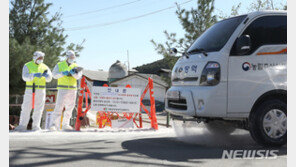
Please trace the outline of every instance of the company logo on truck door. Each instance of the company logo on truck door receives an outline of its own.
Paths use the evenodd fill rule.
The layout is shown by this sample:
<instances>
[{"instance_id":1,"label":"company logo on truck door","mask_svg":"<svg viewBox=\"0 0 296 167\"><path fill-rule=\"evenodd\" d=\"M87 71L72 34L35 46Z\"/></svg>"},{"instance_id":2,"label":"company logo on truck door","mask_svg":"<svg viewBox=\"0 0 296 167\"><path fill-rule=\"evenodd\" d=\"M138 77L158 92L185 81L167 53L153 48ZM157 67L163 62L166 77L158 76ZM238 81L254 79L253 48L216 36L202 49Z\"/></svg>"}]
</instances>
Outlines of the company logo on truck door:
<instances>
[{"instance_id":1,"label":"company logo on truck door","mask_svg":"<svg viewBox=\"0 0 296 167\"><path fill-rule=\"evenodd\" d=\"M283 63L253 63L245 62L242 64L242 68L245 72L246 71L253 69L253 71L259 70L257 71L263 70L269 68L281 66L285 66L287 64Z\"/></svg>"},{"instance_id":2,"label":"company logo on truck door","mask_svg":"<svg viewBox=\"0 0 296 167\"><path fill-rule=\"evenodd\" d=\"M250 63L246 62L242 64L242 68L244 71L248 71L251 67Z\"/></svg>"}]
</instances>

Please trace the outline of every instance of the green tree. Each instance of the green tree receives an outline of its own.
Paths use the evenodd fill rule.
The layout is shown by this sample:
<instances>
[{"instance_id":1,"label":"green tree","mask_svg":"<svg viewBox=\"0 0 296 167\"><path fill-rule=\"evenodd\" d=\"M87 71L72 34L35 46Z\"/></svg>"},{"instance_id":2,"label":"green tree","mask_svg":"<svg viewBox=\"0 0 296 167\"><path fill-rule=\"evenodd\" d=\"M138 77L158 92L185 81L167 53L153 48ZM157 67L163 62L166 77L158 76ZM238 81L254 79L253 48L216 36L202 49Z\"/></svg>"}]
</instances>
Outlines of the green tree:
<instances>
[{"instance_id":1,"label":"green tree","mask_svg":"<svg viewBox=\"0 0 296 167\"><path fill-rule=\"evenodd\" d=\"M254 0L251 4L249 8L248 9L249 12L255 11L268 10L286 10L286 4L284 5L282 3L280 4L275 4L273 0ZM287 2L284 0L282 1L285 2L285 3Z\"/></svg>"},{"instance_id":2,"label":"green tree","mask_svg":"<svg viewBox=\"0 0 296 167\"><path fill-rule=\"evenodd\" d=\"M247 7L247 11L250 12L265 10L287 10L287 7L286 0L281 0L283 1L279 4L275 4L273 0L253 0L253 2L251 2L248 6L250 7ZM235 16L242 14L240 11L241 7L242 7L240 2L239 4L232 6L231 13L230 15L226 15L223 11L219 11L219 19L224 19Z\"/></svg>"},{"instance_id":3,"label":"green tree","mask_svg":"<svg viewBox=\"0 0 296 167\"><path fill-rule=\"evenodd\" d=\"M168 33L165 29L164 33L166 37L166 42L164 44L155 42L153 39L151 41L153 44L157 53L164 56L164 60L167 64L169 69L172 69L177 60L177 59L169 54L169 48L175 48L179 50L177 51L184 52L188 49L193 42L197 38L206 30L215 23L217 22L217 16L213 14L214 10L214 0L197 0L197 8L192 8L189 10L182 9L177 3L177 9L176 14L179 21L185 31L184 37L178 38L176 33ZM165 80L170 86L170 79L166 78Z\"/></svg>"},{"instance_id":4,"label":"green tree","mask_svg":"<svg viewBox=\"0 0 296 167\"><path fill-rule=\"evenodd\" d=\"M59 61L59 57L63 56L66 50L64 49L73 49L77 54L83 49L82 44L74 44L72 43L68 46L66 46L66 39L68 36L64 34L64 28L62 28L61 13L58 12L53 15L50 15L49 8L53 3L45 3L44 0L10 0L9 19L9 64L10 62L9 71L9 84L10 94L21 93L24 89L25 82L22 79L22 68L24 64L32 59L34 51L39 50L45 53L45 58L44 63L48 65L51 69Z\"/></svg>"},{"instance_id":5,"label":"green tree","mask_svg":"<svg viewBox=\"0 0 296 167\"><path fill-rule=\"evenodd\" d=\"M167 40L164 44L158 43L153 40L151 40L158 54L164 55L164 59L166 59L169 65L170 69L172 69L177 59L170 58L169 49L175 47L178 51L183 52L188 49L193 42L198 37L207 29L214 24L217 20L216 15L213 14L214 8L214 0L197 0L197 8L192 8L189 10L182 9L177 3L177 9L176 14L180 23L185 31L184 37L177 39L176 33L168 33L165 29L164 33Z\"/></svg>"}]
</instances>

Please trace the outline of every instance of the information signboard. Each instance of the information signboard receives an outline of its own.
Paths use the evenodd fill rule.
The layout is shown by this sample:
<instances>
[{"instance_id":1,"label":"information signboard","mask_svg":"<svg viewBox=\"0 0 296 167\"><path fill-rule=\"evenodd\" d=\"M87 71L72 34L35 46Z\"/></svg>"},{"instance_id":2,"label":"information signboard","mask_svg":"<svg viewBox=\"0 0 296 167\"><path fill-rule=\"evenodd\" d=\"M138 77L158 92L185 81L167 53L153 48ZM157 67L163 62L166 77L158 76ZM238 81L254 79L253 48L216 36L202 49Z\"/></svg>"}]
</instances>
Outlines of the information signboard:
<instances>
[{"instance_id":1,"label":"information signboard","mask_svg":"<svg viewBox=\"0 0 296 167\"><path fill-rule=\"evenodd\" d=\"M92 89L92 93L91 110L100 111L111 112L124 113L122 112L131 113L138 113L140 110L140 104L141 90L137 88L131 88L109 87L93 87Z\"/></svg>"}]
</instances>

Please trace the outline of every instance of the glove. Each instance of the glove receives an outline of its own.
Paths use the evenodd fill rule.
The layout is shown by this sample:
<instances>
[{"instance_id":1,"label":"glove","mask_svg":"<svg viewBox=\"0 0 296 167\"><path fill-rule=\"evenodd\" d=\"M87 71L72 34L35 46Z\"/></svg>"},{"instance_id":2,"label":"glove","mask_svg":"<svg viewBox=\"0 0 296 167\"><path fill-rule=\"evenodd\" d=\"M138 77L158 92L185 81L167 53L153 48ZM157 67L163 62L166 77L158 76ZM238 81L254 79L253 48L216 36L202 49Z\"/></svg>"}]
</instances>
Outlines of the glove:
<instances>
[{"instance_id":1,"label":"glove","mask_svg":"<svg viewBox=\"0 0 296 167\"><path fill-rule=\"evenodd\" d=\"M43 73L42 76L46 78L46 77L50 76L46 73Z\"/></svg>"},{"instance_id":2,"label":"glove","mask_svg":"<svg viewBox=\"0 0 296 167\"><path fill-rule=\"evenodd\" d=\"M49 76L47 72L47 70L43 72L42 76L46 78L47 77Z\"/></svg>"},{"instance_id":3,"label":"glove","mask_svg":"<svg viewBox=\"0 0 296 167\"><path fill-rule=\"evenodd\" d=\"M62 74L66 76L69 75L69 71L63 71Z\"/></svg>"},{"instance_id":4,"label":"glove","mask_svg":"<svg viewBox=\"0 0 296 167\"><path fill-rule=\"evenodd\" d=\"M32 76L35 77L41 78L42 76L42 74L40 73L36 73Z\"/></svg>"},{"instance_id":5,"label":"glove","mask_svg":"<svg viewBox=\"0 0 296 167\"><path fill-rule=\"evenodd\" d=\"M70 72L71 75L73 75L78 72L74 69L71 69Z\"/></svg>"}]
</instances>

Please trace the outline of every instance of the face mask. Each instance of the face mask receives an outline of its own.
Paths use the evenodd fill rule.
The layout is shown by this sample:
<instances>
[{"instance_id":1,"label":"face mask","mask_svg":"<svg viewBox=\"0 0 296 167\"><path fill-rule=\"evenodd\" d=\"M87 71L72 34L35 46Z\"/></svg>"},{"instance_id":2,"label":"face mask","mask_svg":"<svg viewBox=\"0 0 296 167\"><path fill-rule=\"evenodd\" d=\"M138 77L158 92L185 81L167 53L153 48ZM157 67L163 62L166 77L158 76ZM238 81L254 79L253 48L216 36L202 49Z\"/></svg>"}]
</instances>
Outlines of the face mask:
<instances>
[{"instance_id":1,"label":"face mask","mask_svg":"<svg viewBox=\"0 0 296 167\"><path fill-rule=\"evenodd\" d=\"M68 59L68 63L70 64L74 63L75 60L73 59Z\"/></svg>"},{"instance_id":2,"label":"face mask","mask_svg":"<svg viewBox=\"0 0 296 167\"><path fill-rule=\"evenodd\" d=\"M36 64L40 64L43 63L43 60L36 60Z\"/></svg>"}]
</instances>

